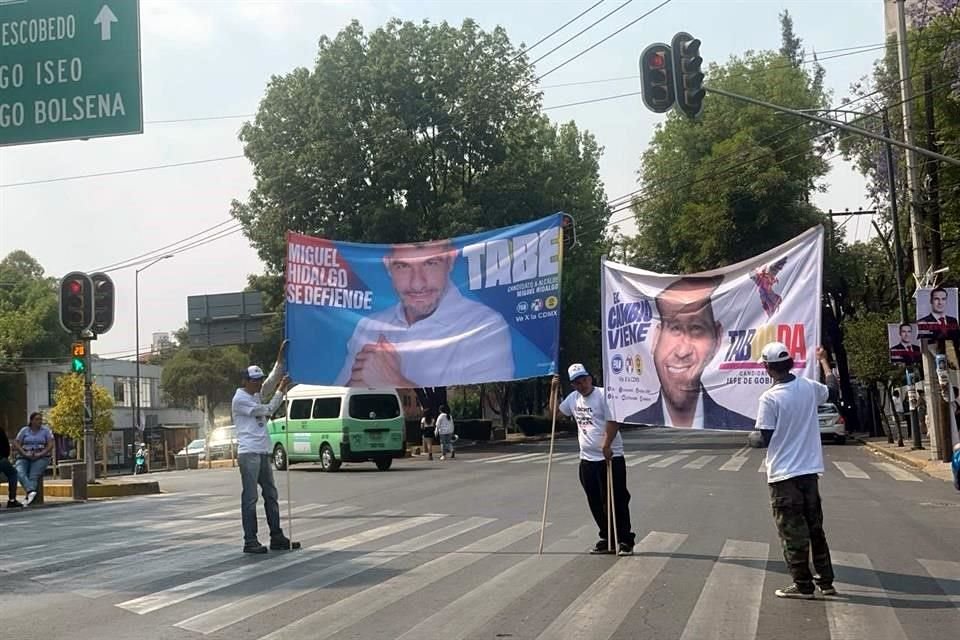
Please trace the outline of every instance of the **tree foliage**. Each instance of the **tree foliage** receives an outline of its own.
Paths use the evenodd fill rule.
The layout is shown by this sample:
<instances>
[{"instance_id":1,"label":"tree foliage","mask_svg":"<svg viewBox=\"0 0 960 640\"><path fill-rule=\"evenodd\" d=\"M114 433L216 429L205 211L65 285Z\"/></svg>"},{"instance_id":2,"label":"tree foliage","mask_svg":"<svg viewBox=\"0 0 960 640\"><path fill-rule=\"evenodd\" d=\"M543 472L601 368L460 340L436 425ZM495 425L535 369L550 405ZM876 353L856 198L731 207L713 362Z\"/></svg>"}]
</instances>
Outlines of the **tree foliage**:
<instances>
[{"instance_id":1,"label":"tree foliage","mask_svg":"<svg viewBox=\"0 0 960 640\"><path fill-rule=\"evenodd\" d=\"M59 377L55 394L55 405L46 415L54 432L79 441L83 435L84 399L84 377L79 374L70 374ZM94 383L92 387L93 401L93 423L94 431L97 436L102 436L112 430L114 425L112 411L114 404L113 398L106 388Z\"/></svg>"},{"instance_id":2,"label":"tree foliage","mask_svg":"<svg viewBox=\"0 0 960 640\"><path fill-rule=\"evenodd\" d=\"M192 407L196 405L197 396L202 395L206 396L208 417L212 425L214 412L217 407L230 402L239 383L240 373L247 364L247 356L237 347L222 347L206 349L195 349L182 345L164 367L161 380L161 385L165 393L179 406Z\"/></svg>"},{"instance_id":3,"label":"tree foliage","mask_svg":"<svg viewBox=\"0 0 960 640\"><path fill-rule=\"evenodd\" d=\"M627 249L632 263L660 272L689 272L713 268L748 258L783 242L825 219L808 201L829 168L822 156L826 144L814 137L821 130L764 108L718 96L709 96L701 117L695 122L673 112L656 131L648 151L643 154L640 178L643 192L633 203L639 234ZM783 14L784 52L748 52L722 65L712 64L707 73L711 86L799 109L823 108L829 104L829 95L822 89L822 70L809 71L796 63L804 55L789 23L789 14Z\"/></svg>"},{"instance_id":4,"label":"tree foliage","mask_svg":"<svg viewBox=\"0 0 960 640\"><path fill-rule=\"evenodd\" d=\"M315 66L272 77L254 121L244 125L240 137L255 168L256 185L244 202L234 201L232 212L266 264L268 273L251 278L250 287L265 292L268 311L281 311L286 229L343 241L387 243L428 240L472 233L535 219L560 210L572 214L579 226L578 246L567 249L563 267L563 349L575 357L599 362L599 341L595 339L599 298L596 265L608 242L604 230L609 215L599 175L600 149L594 138L571 123L556 126L543 115L532 69L501 28L486 33L468 19L460 26L392 21L369 34L355 21L332 39L321 38ZM267 326L272 344L279 342L280 320Z\"/></svg>"},{"instance_id":5,"label":"tree foliage","mask_svg":"<svg viewBox=\"0 0 960 640\"><path fill-rule=\"evenodd\" d=\"M885 384L900 375L898 369L890 363L887 329L887 322L898 322L895 317L888 314L873 312L866 312L845 323L844 330L851 373L863 382Z\"/></svg>"}]
</instances>

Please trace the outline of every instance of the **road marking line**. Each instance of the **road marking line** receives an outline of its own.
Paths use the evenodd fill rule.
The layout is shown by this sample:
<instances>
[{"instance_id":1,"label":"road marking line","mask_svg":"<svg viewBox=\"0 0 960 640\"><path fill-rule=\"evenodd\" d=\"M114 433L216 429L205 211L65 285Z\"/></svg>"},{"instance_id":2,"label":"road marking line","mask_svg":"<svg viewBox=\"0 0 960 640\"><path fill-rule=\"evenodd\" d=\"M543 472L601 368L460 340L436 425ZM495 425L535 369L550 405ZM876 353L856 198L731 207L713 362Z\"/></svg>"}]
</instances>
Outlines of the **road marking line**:
<instances>
[{"instance_id":1,"label":"road marking line","mask_svg":"<svg viewBox=\"0 0 960 640\"><path fill-rule=\"evenodd\" d=\"M606 640L614 634L646 590L668 562L669 556L675 552L687 538L686 534L668 533L652 531L635 546L635 556L618 559L612 566L597 579L538 636L536 640Z\"/></svg>"},{"instance_id":2,"label":"road marking line","mask_svg":"<svg viewBox=\"0 0 960 640\"><path fill-rule=\"evenodd\" d=\"M563 454L554 454L553 458L553 462L556 463L563 461L575 460L579 461L579 453L565 453ZM538 459L533 461L534 464L545 464L549 461L546 457L542 459Z\"/></svg>"},{"instance_id":3,"label":"road marking line","mask_svg":"<svg viewBox=\"0 0 960 640\"><path fill-rule=\"evenodd\" d=\"M872 465L888 474L894 479L898 481L921 482L922 480L918 477L892 463L883 463L873 462Z\"/></svg>"},{"instance_id":4,"label":"road marking line","mask_svg":"<svg viewBox=\"0 0 960 640\"><path fill-rule=\"evenodd\" d=\"M648 466L651 468L665 468L670 466L675 463L688 457L688 454L677 454L675 455L669 456L657 462L653 463Z\"/></svg>"},{"instance_id":5,"label":"road marking line","mask_svg":"<svg viewBox=\"0 0 960 640\"><path fill-rule=\"evenodd\" d=\"M896 610L892 606L866 554L831 551L831 557L834 567L839 567L841 574L844 568L853 569L857 575L856 585L834 581L840 597L826 599L826 615L831 638L844 640L858 638L869 638L873 640L906 640L907 637L897 617Z\"/></svg>"},{"instance_id":6,"label":"road marking line","mask_svg":"<svg viewBox=\"0 0 960 640\"><path fill-rule=\"evenodd\" d=\"M727 540L705 583L702 591L682 635L680 640L710 640L755 638L757 629L770 545L766 543L732 540Z\"/></svg>"},{"instance_id":7,"label":"road marking line","mask_svg":"<svg viewBox=\"0 0 960 640\"><path fill-rule=\"evenodd\" d=\"M383 582L324 607L259 639L264 640L294 640L308 636L314 640L323 640L393 604L454 573L482 561L487 560L490 556L539 531L540 522L522 522L429 562L415 567Z\"/></svg>"},{"instance_id":8,"label":"road marking line","mask_svg":"<svg viewBox=\"0 0 960 640\"><path fill-rule=\"evenodd\" d=\"M274 560L257 562L216 574L123 602L115 606L141 615L177 604L196 597L240 583L248 579L281 570L293 565L300 564L337 551L392 535L411 528L435 521L444 516L433 515L408 518L400 521L306 548L300 553Z\"/></svg>"},{"instance_id":9,"label":"road marking line","mask_svg":"<svg viewBox=\"0 0 960 640\"><path fill-rule=\"evenodd\" d=\"M507 456L506 459L502 457L491 458L479 461L480 463L487 464L493 464L536 457L543 455L542 451L537 453L519 454L515 454L511 456Z\"/></svg>"},{"instance_id":10,"label":"road marking line","mask_svg":"<svg viewBox=\"0 0 960 640\"><path fill-rule=\"evenodd\" d=\"M740 471L740 470L748 460L748 457L736 454L720 467L720 471Z\"/></svg>"},{"instance_id":11,"label":"road marking line","mask_svg":"<svg viewBox=\"0 0 960 640\"><path fill-rule=\"evenodd\" d=\"M858 467L853 462L837 461L832 462L842 474L847 478L860 479L870 479L869 475Z\"/></svg>"},{"instance_id":12,"label":"road marking line","mask_svg":"<svg viewBox=\"0 0 960 640\"><path fill-rule=\"evenodd\" d=\"M118 567L108 579L104 579L102 573L70 584L71 591L83 597L93 599L113 594L119 590L129 589L187 572L197 568L208 567L237 557L236 541L221 539L215 542L226 543L229 548L211 551L206 547L176 554L172 563L169 557L159 558L164 562L130 573L128 565ZM301 530L297 528L296 537L302 541L356 526L362 522L357 518L348 518L337 522L329 523ZM331 515L341 515L359 510L359 507L342 507L327 512ZM127 567L126 575L121 571Z\"/></svg>"},{"instance_id":13,"label":"road marking line","mask_svg":"<svg viewBox=\"0 0 960 640\"><path fill-rule=\"evenodd\" d=\"M353 576L458 536L495 521L495 518L472 517L406 541L336 563L297 579L272 587L260 593L225 604L177 623L174 626L206 635L303 596L309 594Z\"/></svg>"},{"instance_id":14,"label":"road marking line","mask_svg":"<svg viewBox=\"0 0 960 640\"><path fill-rule=\"evenodd\" d=\"M705 465L709 463L718 457L714 455L705 455L699 457L683 466L682 468L687 469L702 469Z\"/></svg>"},{"instance_id":15,"label":"road marking line","mask_svg":"<svg viewBox=\"0 0 960 640\"><path fill-rule=\"evenodd\" d=\"M640 464L647 461L656 459L662 457L662 454L648 454L646 455L641 455L631 459L626 462L626 466L632 467Z\"/></svg>"},{"instance_id":16,"label":"road marking line","mask_svg":"<svg viewBox=\"0 0 960 640\"><path fill-rule=\"evenodd\" d=\"M956 608L960 609L960 590L957 586L960 582L960 562L919 559L918 562L922 565L929 575L935 579L948 597L949 601L953 603Z\"/></svg>"},{"instance_id":17,"label":"road marking line","mask_svg":"<svg viewBox=\"0 0 960 640\"><path fill-rule=\"evenodd\" d=\"M577 557L583 557L580 552L595 533L595 526L587 526L549 546L546 554L528 557L443 607L395 640L461 640L482 628L501 611L542 581L550 577Z\"/></svg>"}]
</instances>

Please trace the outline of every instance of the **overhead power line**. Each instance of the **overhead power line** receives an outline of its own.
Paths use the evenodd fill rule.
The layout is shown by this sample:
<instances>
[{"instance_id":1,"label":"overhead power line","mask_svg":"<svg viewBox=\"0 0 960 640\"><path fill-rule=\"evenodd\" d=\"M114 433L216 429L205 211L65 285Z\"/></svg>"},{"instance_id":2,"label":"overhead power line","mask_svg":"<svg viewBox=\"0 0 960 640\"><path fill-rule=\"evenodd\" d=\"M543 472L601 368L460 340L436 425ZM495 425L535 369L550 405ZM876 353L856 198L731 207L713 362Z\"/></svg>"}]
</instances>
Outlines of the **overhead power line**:
<instances>
[{"instance_id":1,"label":"overhead power line","mask_svg":"<svg viewBox=\"0 0 960 640\"><path fill-rule=\"evenodd\" d=\"M245 155L236 155L205 159L142 167L76 175L10 183L0 183L0 188L8 188L68 181L100 177L119 175L164 169L213 163L244 158Z\"/></svg>"},{"instance_id":2,"label":"overhead power line","mask_svg":"<svg viewBox=\"0 0 960 640\"><path fill-rule=\"evenodd\" d=\"M604 2L606 0L598 0L598 1L550 33L540 39L532 45L523 49L511 59L511 63L519 58L524 54L527 53L555 35L580 18L585 15Z\"/></svg>"},{"instance_id":3,"label":"overhead power line","mask_svg":"<svg viewBox=\"0 0 960 640\"><path fill-rule=\"evenodd\" d=\"M600 18L541 56L530 62L530 66L532 66L568 44L596 26L608 19L613 15L634 1L635 0L626 0L609 12Z\"/></svg>"}]
</instances>

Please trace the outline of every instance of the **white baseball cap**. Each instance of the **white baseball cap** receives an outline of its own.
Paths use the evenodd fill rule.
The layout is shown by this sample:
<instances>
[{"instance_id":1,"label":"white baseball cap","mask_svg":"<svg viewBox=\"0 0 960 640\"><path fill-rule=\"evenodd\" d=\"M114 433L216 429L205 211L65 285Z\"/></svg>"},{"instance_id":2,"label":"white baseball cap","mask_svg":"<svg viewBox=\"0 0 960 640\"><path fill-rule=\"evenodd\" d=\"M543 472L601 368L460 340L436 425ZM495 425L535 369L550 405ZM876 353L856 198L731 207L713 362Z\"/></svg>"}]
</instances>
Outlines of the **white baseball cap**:
<instances>
[{"instance_id":1,"label":"white baseball cap","mask_svg":"<svg viewBox=\"0 0 960 640\"><path fill-rule=\"evenodd\" d=\"M764 347L761 354L761 363L776 363L786 361L790 359L790 355L788 347L784 344L780 342L771 342Z\"/></svg>"},{"instance_id":2,"label":"white baseball cap","mask_svg":"<svg viewBox=\"0 0 960 640\"><path fill-rule=\"evenodd\" d=\"M265 377L263 370L259 367L255 365L251 365L245 369L245 378L252 380L257 380L261 379Z\"/></svg>"},{"instance_id":3,"label":"white baseball cap","mask_svg":"<svg viewBox=\"0 0 960 640\"><path fill-rule=\"evenodd\" d=\"M571 364L568 370L568 379L572 382L578 378L589 375L589 374L584 365L579 363Z\"/></svg>"}]
</instances>

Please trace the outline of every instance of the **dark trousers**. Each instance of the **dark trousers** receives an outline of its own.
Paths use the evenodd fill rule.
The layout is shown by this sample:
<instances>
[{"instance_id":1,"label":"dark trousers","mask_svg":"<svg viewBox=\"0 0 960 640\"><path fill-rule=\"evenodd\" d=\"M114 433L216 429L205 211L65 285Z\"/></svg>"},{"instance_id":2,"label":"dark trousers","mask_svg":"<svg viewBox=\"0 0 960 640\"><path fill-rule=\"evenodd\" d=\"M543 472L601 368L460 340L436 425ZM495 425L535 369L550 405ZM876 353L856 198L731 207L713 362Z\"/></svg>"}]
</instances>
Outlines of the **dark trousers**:
<instances>
[{"instance_id":1,"label":"dark trousers","mask_svg":"<svg viewBox=\"0 0 960 640\"><path fill-rule=\"evenodd\" d=\"M257 495L257 485L261 488L267 520L271 537L281 535L280 514L278 501L278 492L273 477L271 462L270 454L242 453L237 456L242 482L241 511L245 544L257 542L258 524L256 510L258 500Z\"/></svg>"},{"instance_id":2,"label":"dark trousers","mask_svg":"<svg viewBox=\"0 0 960 640\"><path fill-rule=\"evenodd\" d=\"M5 475L8 485L8 497L9 501L13 501L16 497L18 477L18 472L12 463L10 463L9 459L4 457L5 458L0 458L0 474Z\"/></svg>"},{"instance_id":3,"label":"dark trousers","mask_svg":"<svg viewBox=\"0 0 960 640\"><path fill-rule=\"evenodd\" d=\"M823 526L823 515L817 474L808 474L769 484L772 509L783 550L784 558L795 584L803 592L813 592L814 580L810 570L811 547L814 567L818 574L818 583L823 586L833 585L834 575L829 550Z\"/></svg>"},{"instance_id":4,"label":"dark trousers","mask_svg":"<svg viewBox=\"0 0 960 640\"><path fill-rule=\"evenodd\" d=\"M591 512L599 529L599 539L607 540L607 461L597 461L580 460L579 475ZM626 486L626 468L624 456L611 458L613 482L614 511L616 516L618 542L634 545L635 539L631 526L629 508L630 495Z\"/></svg>"}]
</instances>

